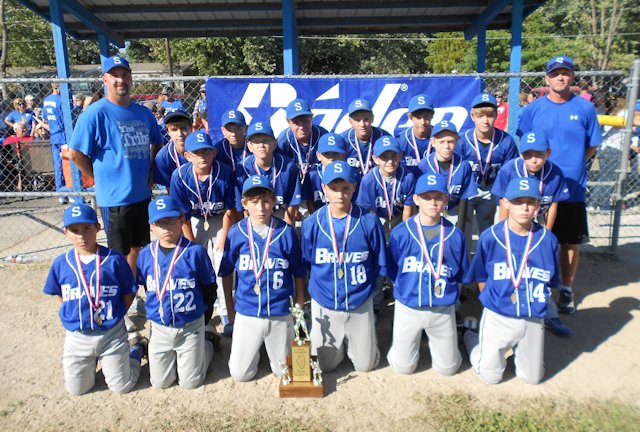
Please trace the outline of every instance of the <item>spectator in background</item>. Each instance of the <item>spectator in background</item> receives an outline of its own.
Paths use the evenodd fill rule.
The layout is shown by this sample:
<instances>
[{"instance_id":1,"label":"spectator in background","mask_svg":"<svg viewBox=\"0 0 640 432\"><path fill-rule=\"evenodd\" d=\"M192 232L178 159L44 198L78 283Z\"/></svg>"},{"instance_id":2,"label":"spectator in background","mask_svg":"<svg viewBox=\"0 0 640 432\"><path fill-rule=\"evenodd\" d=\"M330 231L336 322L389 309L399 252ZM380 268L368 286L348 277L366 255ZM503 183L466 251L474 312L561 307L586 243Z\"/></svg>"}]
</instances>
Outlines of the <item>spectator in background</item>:
<instances>
[{"instance_id":1,"label":"spectator in background","mask_svg":"<svg viewBox=\"0 0 640 432\"><path fill-rule=\"evenodd\" d=\"M536 100L537 99L535 94L534 93L530 93L527 95L526 104L527 105Z\"/></svg>"},{"instance_id":2,"label":"spectator in background","mask_svg":"<svg viewBox=\"0 0 640 432\"><path fill-rule=\"evenodd\" d=\"M25 96L24 100L26 105L25 112L31 112L32 114L36 112L35 96L29 94Z\"/></svg>"},{"instance_id":3,"label":"spectator in background","mask_svg":"<svg viewBox=\"0 0 640 432\"><path fill-rule=\"evenodd\" d=\"M495 95L497 103L497 116L493 127L506 131L507 130L508 124L509 107L504 97L504 93L502 91L498 91Z\"/></svg>"},{"instance_id":4,"label":"spectator in background","mask_svg":"<svg viewBox=\"0 0 640 432\"><path fill-rule=\"evenodd\" d=\"M72 118L74 126L78 117L84 109L84 103L85 95L81 93L77 93L72 96Z\"/></svg>"},{"instance_id":5,"label":"spectator in background","mask_svg":"<svg viewBox=\"0 0 640 432\"><path fill-rule=\"evenodd\" d=\"M200 97L196 102L193 113L193 131L196 131L200 129L205 129L208 133L208 119L207 112L206 89L206 84L201 84L199 92Z\"/></svg>"},{"instance_id":6,"label":"spectator in background","mask_svg":"<svg viewBox=\"0 0 640 432\"><path fill-rule=\"evenodd\" d=\"M174 92L173 88L169 86L165 86L162 90L161 95L160 105L164 108L165 112L171 111L179 109L184 109L182 101L174 98Z\"/></svg>"},{"instance_id":7,"label":"spectator in background","mask_svg":"<svg viewBox=\"0 0 640 432\"><path fill-rule=\"evenodd\" d=\"M67 143L65 132L64 121L62 109L62 101L60 93L60 83L51 83L52 92L43 101L44 118L46 122L46 127L49 131L52 155L53 166L55 171L55 181L56 191L59 191L66 186L63 173L62 154L62 146ZM67 204L69 198L61 195L58 199L60 204Z\"/></svg>"},{"instance_id":8,"label":"spectator in background","mask_svg":"<svg viewBox=\"0 0 640 432\"><path fill-rule=\"evenodd\" d=\"M15 122L13 128L15 134L5 139L3 144L3 148L8 147L8 151L10 155L10 162L7 164L10 169L10 173L7 179L11 183L10 190L13 191L22 191L22 181L24 178L24 174L22 171L22 161L21 148L20 144L25 142L34 141L34 137L29 135L28 136L26 123L20 122Z\"/></svg>"},{"instance_id":9,"label":"spectator in background","mask_svg":"<svg viewBox=\"0 0 640 432\"><path fill-rule=\"evenodd\" d=\"M589 84L588 80L583 78L579 81L578 85L579 89L579 96L587 101L592 102L593 100L593 95L590 91L589 88Z\"/></svg>"},{"instance_id":10,"label":"spectator in background","mask_svg":"<svg viewBox=\"0 0 640 432\"><path fill-rule=\"evenodd\" d=\"M8 116L4 120L8 126L13 127L15 123L20 122L25 124L28 135L31 135L36 123L32 112L26 112L26 104L23 98L17 98L13 100L13 106L14 110L10 112Z\"/></svg>"},{"instance_id":11,"label":"spectator in background","mask_svg":"<svg viewBox=\"0 0 640 432\"><path fill-rule=\"evenodd\" d=\"M42 123L36 126L35 131L35 140L38 141L47 141L51 138L49 132L46 127L46 124Z\"/></svg>"}]
</instances>

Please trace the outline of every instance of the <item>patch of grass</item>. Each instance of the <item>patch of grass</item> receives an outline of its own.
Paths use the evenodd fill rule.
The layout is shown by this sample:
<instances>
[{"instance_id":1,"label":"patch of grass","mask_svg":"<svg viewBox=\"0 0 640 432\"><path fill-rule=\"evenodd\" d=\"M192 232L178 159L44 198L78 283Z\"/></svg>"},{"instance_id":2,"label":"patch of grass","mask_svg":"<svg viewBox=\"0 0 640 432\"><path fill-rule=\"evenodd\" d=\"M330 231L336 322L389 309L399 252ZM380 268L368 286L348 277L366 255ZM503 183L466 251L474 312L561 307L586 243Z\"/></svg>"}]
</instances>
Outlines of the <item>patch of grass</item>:
<instances>
[{"instance_id":1,"label":"patch of grass","mask_svg":"<svg viewBox=\"0 0 640 432\"><path fill-rule=\"evenodd\" d=\"M165 419L161 420L150 429L158 431L228 432L251 432L255 431L266 432L327 432L331 430L326 424L320 425L312 424L311 422L291 417L279 417L263 415L249 415L240 417L227 414L218 413L204 414L198 413L173 420Z\"/></svg>"},{"instance_id":2,"label":"patch of grass","mask_svg":"<svg viewBox=\"0 0 640 432\"><path fill-rule=\"evenodd\" d=\"M530 432L612 431L621 432L638 430L640 423L640 409L617 401L588 400L580 402L572 401L558 401L542 398L509 400L504 410L492 409L482 405L474 396L463 393L454 393L450 395L431 396L424 399L425 413L405 420L402 425L404 430L468 431L475 432L529 431Z\"/></svg>"}]
</instances>

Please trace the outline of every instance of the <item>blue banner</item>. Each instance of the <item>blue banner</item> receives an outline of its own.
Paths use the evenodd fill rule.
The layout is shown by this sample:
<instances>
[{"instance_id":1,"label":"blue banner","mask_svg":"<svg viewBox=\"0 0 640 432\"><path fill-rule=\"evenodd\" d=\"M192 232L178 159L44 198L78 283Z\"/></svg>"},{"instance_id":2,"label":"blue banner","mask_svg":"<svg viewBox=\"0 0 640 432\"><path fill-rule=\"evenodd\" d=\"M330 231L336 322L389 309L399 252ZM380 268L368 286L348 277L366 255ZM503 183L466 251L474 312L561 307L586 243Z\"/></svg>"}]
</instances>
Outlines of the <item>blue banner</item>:
<instances>
[{"instance_id":1,"label":"blue banner","mask_svg":"<svg viewBox=\"0 0 640 432\"><path fill-rule=\"evenodd\" d=\"M209 78L206 82L208 117L212 139L221 140L220 120L223 113L230 109L237 109L243 112L248 123L255 121L269 121L276 135L288 127L284 108L295 98L304 98L310 103L314 117L314 122L330 131L340 133L349 128L347 108L351 101L358 98L365 98L373 105L374 125L396 135L404 128L412 126L406 114L409 101L414 95L425 93L432 97L436 108L432 124L443 119L451 120L461 131L474 126L469 115L472 99L481 92L481 78L466 77L429 77L321 78L306 77L242 78Z\"/></svg>"}]
</instances>

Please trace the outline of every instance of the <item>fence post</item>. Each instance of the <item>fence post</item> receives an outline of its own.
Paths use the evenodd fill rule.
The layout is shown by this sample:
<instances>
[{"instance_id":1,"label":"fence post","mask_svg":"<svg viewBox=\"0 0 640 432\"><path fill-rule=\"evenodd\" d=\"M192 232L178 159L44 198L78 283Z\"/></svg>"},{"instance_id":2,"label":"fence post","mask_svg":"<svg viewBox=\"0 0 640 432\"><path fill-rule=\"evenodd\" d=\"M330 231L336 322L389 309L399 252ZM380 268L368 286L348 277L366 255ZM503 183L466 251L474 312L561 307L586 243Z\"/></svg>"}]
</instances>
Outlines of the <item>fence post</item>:
<instances>
[{"instance_id":1,"label":"fence post","mask_svg":"<svg viewBox=\"0 0 640 432\"><path fill-rule=\"evenodd\" d=\"M621 217L623 202L623 195L627 173L627 167L629 159L629 155L636 101L638 97L638 91L640 76L640 59L636 59L633 63L627 94L627 116L625 126L621 131L622 135L622 144L623 148L618 175L615 194L616 203L615 207L612 236L610 248L610 253L615 253L618 245Z\"/></svg>"}]
</instances>

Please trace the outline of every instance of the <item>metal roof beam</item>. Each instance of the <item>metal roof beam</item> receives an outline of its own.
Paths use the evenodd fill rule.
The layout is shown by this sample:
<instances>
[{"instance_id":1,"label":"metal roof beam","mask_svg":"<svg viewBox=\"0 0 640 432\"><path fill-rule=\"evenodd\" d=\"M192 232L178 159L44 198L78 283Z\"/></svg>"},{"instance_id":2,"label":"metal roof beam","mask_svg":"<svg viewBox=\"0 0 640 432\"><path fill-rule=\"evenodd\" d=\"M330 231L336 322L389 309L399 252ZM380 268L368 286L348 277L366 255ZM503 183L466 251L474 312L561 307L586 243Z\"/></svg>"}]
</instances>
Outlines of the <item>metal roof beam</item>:
<instances>
[{"instance_id":1,"label":"metal roof beam","mask_svg":"<svg viewBox=\"0 0 640 432\"><path fill-rule=\"evenodd\" d=\"M110 41L110 42L120 48L125 48L125 42L124 38L86 9L75 0L64 0L62 3L65 11L74 16L86 26L90 28L97 33L101 33L106 35Z\"/></svg>"},{"instance_id":2,"label":"metal roof beam","mask_svg":"<svg viewBox=\"0 0 640 432\"><path fill-rule=\"evenodd\" d=\"M493 0L487 7L464 31L464 36L466 40L470 40L477 35L478 31L484 29L504 10L506 6L510 4L513 0Z\"/></svg>"}]
</instances>

